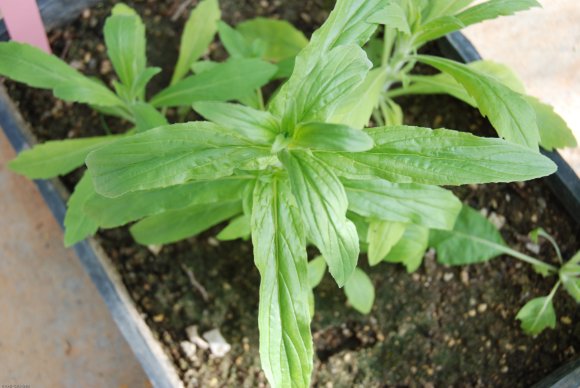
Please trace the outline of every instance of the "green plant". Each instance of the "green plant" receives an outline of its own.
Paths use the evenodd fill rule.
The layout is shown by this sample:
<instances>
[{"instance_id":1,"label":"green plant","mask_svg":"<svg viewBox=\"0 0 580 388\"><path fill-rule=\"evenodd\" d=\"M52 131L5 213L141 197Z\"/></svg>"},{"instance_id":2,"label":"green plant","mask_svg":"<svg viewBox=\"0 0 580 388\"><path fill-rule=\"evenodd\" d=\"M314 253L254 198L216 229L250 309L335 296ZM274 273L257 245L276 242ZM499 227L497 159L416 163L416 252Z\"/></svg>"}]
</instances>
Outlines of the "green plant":
<instances>
[{"instance_id":1,"label":"green plant","mask_svg":"<svg viewBox=\"0 0 580 388\"><path fill-rule=\"evenodd\" d=\"M99 81L81 74L54 55L49 55L34 47L14 42L0 43L0 74L33 87L51 89L55 96L66 101L89 104L97 111L124 119L131 125L125 134L46 142L22 153L8 165L11 169L32 179L45 179L66 174L83 165L86 157L92 150L122 138L143 132L152 128L168 124L168 119L158 110L173 107L188 110L193 102L206 100L223 101L243 99L254 94L278 72L279 67L259 58L231 58L225 62L208 64L198 59L206 52L216 33L221 15L217 0L203 0L191 14L181 37L180 54L169 86L147 100L146 89L149 81L162 70L156 67L147 67L145 29L144 24L134 10L123 4L117 4L105 24L104 35L108 54L118 78L112 85L112 90ZM84 199L92 193L89 178L85 177L79 183L69 203L66 219L65 243L70 246L95 233L99 226L86 217L83 208Z\"/></svg>"},{"instance_id":2,"label":"green plant","mask_svg":"<svg viewBox=\"0 0 580 388\"><path fill-rule=\"evenodd\" d=\"M107 226L142 219L130 228L135 238L143 244L164 244L197 233L227 219L234 219L224 233L228 238L252 236L255 263L261 274L259 323L262 366L273 386L308 386L312 367L312 342L310 334L311 290L327 267L339 286L345 286L350 301L362 310L370 310L368 293L372 293L372 286L363 272L356 267L360 251L359 234L369 245L373 262L381 261L388 248L381 236L388 234L394 247L386 256L393 261L403 260L411 269L419 266L430 229L452 230L462 205L449 191L435 186L522 180L543 176L555 171L554 165L534 149L497 139L480 138L451 130L396 126L361 129L352 126L348 113L344 122L336 118L339 113L354 112L367 91L361 87L372 65L361 47L375 32L377 25L366 22L387 4L381 0L364 1L342 0L296 58L292 75L270 101L265 111L245 106L216 102L195 102L194 109L210 121L160 127L104 146L90 153L86 160L96 195L85 202L85 210L100 225L107 216L115 219ZM308 262L306 248L308 242L316 246L324 257ZM396 237L406 236L406 246L395 244Z\"/></svg>"},{"instance_id":3,"label":"green plant","mask_svg":"<svg viewBox=\"0 0 580 388\"><path fill-rule=\"evenodd\" d=\"M372 307L373 286L357 264L361 249L368 249L371 265L386 261L404 263L410 271L418 267L431 237L443 256L446 232L456 236L463 204L449 191L437 186L527 180L554 173L555 165L539 153L536 148L450 130L388 125L363 129L373 114L374 103L368 98L369 85L377 87L370 75L377 74L363 47L375 33L378 25L372 21L395 4L386 0L339 0L326 23L313 35L309 43L287 25L261 20L234 29L221 22L218 28L222 42L234 60L269 61L278 63L267 79L291 75L267 105L257 84L241 95L216 98L211 84L205 84L210 97L196 98L187 77L151 99L152 106L189 105L209 121L176 124L156 123L154 128L100 143L76 156L79 166L85 160L89 170L74 192L68 207L74 236L84 237L99 228L110 228L134 222L130 230L137 241L144 244L166 244L194 235L226 220L231 222L218 236L223 239L252 238L255 264L261 274L259 318L261 361L267 377L273 386L309 386L313 353L310 324L314 310L312 290L328 270L356 308L365 313ZM263 37L262 29L280 28L279 37L291 38L293 43L280 46ZM11 76L35 86L53 88L59 97L58 85L31 81L31 75ZM194 63L200 77L220 65L210 62ZM306 251L308 243L317 247L322 255L309 262ZM126 62L133 59L130 51L122 50L118 53ZM197 60L199 54L188 54L188 65ZM216 100L241 100L246 106ZM385 80L380 82L378 95L383 96ZM396 114L394 101L384 100ZM5 46L5 52L14 52L14 46ZM110 104L107 111L124 106ZM124 88L118 88L121 102Z\"/></svg>"}]
</instances>

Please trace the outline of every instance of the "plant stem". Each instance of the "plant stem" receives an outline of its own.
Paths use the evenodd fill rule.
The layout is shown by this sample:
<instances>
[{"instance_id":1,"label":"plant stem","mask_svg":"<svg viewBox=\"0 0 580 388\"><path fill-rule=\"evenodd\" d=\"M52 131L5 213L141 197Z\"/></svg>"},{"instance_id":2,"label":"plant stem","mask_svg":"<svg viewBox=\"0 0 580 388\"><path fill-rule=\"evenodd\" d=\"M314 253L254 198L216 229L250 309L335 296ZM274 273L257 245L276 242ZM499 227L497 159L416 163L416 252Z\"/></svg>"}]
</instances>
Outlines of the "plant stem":
<instances>
[{"instance_id":1,"label":"plant stem","mask_svg":"<svg viewBox=\"0 0 580 388\"><path fill-rule=\"evenodd\" d=\"M559 272L558 268L552 265L539 260L507 247L502 247L501 249L504 253L513 257L519 260L535 266L544 268L550 272L557 273Z\"/></svg>"},{"instance_id":2,"label":"plant stem","mask_svg":"<svg viewBox=\"0 0 580 388\"><path fill-rule=\"evenodd\" d=\"M547 300L549 301L553 299L562 282L561 280L558 280L556 284L554 286L550 293L547 297L548 298Z\"/></svg>"}]
</instances>

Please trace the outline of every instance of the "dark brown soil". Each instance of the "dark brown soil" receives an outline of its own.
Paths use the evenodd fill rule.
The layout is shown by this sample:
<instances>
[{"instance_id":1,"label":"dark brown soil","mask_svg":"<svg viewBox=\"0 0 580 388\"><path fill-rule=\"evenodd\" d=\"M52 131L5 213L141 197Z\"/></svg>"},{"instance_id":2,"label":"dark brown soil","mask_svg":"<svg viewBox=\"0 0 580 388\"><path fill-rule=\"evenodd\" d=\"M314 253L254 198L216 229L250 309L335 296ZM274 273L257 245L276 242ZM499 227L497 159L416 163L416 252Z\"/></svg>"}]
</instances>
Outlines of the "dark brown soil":
<instances>
[{"instance_id":1,"label":"dark brown soil","mask_svg":"<svg viewBox=\"0 0 580 388\"><path fill-rule=\"evenodd\" d=\"M376 287L377 300L370 315L364 317L348 307L342 293L327 275L316 293L317 311L312 324L317 356L313 382L315 386L358 387L399 386L436 386L513 387L528 386L576 356L580 348L580 311L572 299L561 291L556 299L559 326L534 338L523 335L514 318L518 309L531 298L547 294L554 283L552 279L543 279L528 267L510 258L502 257L489 263L461 268L447 268L437 264L431 254L427 254L424 265L415 274L409 275L399 266L384 264L369 270L361 256L362 266L369 272ZM180 243L167 246L157 255L134 243L125 229L102 231L98 237L109 254L140 310L175 362L185 381L192 386L265 386L265 380L259 366L257 320L259 276L253 264L251 244L243 242L220 243L213 238L215 230ZM524 183L461 187L454 190L465 201L499 220L507 220L500 231L512 247L527 253L527 232L541 225L559 241L564 255L570 257L580 246L580 229L569 217L542 181ZM59 102L48 92L32 90L6 81L12 96L41 141L124 131L128 126L120 120L103 117L84 106ZM71 26L51 32L51 40L55 53L85 72L110 82L113 76L102 45L102 26L113 2L105 2L82 15ZM150 63L165 68L153 87L158 89L168 81L177 53L179 35L186 17L186 12L175 22L169 21L183 0L127 1L144 16L148 29ZM489 124L473 109L450 98L438 96L400 99L409 124L460 129L488 135L492 134ZM324 20L331 1L221 0L226 20L231 23L258 15L274 16L290 20L309 33ZM194 359L187 358L178 343L186 339L185 328L197 324L201 332L218 327L233 349L224 359L211 358L206 351L198 350ZM209 296L206 301L190 281L183 267L192 271ZM542 244L539 257L552 262L554 254L548 244ZM69 185L77 179L74 174L64 179Z\"/></svg>"}]
</instances>

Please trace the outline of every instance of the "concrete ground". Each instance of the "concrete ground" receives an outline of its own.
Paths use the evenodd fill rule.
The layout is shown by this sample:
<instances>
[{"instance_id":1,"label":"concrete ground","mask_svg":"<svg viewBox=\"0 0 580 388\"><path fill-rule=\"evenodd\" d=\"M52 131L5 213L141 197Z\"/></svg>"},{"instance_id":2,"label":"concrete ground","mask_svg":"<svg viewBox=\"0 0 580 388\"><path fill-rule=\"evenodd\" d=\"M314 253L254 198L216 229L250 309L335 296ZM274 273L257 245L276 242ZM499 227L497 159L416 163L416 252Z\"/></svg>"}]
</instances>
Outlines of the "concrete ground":
<instances>
[{"instance_id":1,"label":"concrete ground","mask_svg":"<svg viewBox=\"0 0 580 388\"><path fill-rule=\"evenodd\" d=\"M7 170L6 164L15 154L0 127L0 385L5 386L12 384L21 384L35 387L150 387L147 378L115 325L98 293L72 250L64 248L62 231L32 182Z\"/></svg>"},{"instance_id":2,"label":"concrete ground","mask_svg":"<svg viewBox=\"0 0 580 388\"><path fill-rule=\"evenodd\" d=\"M580 143L580 0L539 0L543 8L537 8L511 16L485 22L465 29L464 33L473 43L484 58L507 64L522 78L529 94L533 95L554 106L556 111L566 120ZM563 150L561 153L580 176L580 148Z\"/></svg>"}]
</instances>

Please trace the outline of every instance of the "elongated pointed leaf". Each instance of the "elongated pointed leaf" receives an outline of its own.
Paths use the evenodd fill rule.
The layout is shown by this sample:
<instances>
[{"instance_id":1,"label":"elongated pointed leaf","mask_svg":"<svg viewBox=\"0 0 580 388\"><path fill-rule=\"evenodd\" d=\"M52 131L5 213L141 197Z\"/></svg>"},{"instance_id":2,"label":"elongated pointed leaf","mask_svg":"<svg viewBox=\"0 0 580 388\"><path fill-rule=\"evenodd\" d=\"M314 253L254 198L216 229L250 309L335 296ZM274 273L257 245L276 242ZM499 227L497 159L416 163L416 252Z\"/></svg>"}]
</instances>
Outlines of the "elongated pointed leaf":
<instances>
[{"instance_id":1,"label":"elongated pointed leaf","mask_svg":"<svg viewBox=\"0 0 580 388\"><path fill-rule=\"evenodd\" d=\"M151 99L151 103L156 107L191 106L195 101L224 101L240 99L266 84L277 71L277 66L259 59L250 59L240 58L238 59L231 59L197 75L190 76L165 89Z\"/></svg>"},{"instance_id":2,"label":"elongated pointed leaf","mask_svg":"<svg viewBox=\"0 0 580 388\"><path fill-rule=\"evenodd\" d=\"M350 304L358 311L363 314L369 314L374 303L375 295L375 290L371 280L365 272L358 268L357 267L345 285L344 290Z\"/></svg>"},{"instance_id":3,"label":"elongated pointed leaf","mask_svg":"<svg viewBox=\"0 0 580 388\"><path fill-rule=\"evenodd\" d=\"M367 238L368 246L368 253L369 265L373 266L377 265L385 259L392 249L402 238L407 226L401 223L388 221L372 221L369 226Z\"/></svg>"},{"instance_id":4,"label":"elongated pointed leaf","mask_svg":"<svg viewBox=\"0 0 580 388\"><path fill-rule=\"evenodd\" d=\"M425 252L428 247L429 237L429 229L418 225L408 225L402 237L398 242L391 250L384 260L385 261L391 263L400 263L404 265L409 273L415 272L419 268L422 263Z\"/></svg>"},{"instance_id":5,"label":"elongated pointed leaf","mask_svg":"<svg viewBox=\"0 0 580 388\"><path fill-rule=\"evenodd\" d=\"M319 256L312 260L308 262L308 275L309 285L312 289L318 286L322 280L326 272L327 266L324 257Z\"/></svg>"},{"instance_id":6,"label":"elongated pointed leaf","mask_svg":"<svg viewBox=\"0 0 580 388\"><path fill-rule=\"evenodd\" d=\"M430 236L430 245L436 249L437 253L437 259L440 263L448 265L464 265L487 261L496 257L504 252L505 243L499 232L491 222L490 222L478 212L468 206L464 206L456 222L454 229L450 231L446 230L432 230Z\"/></svg>"},{"instance_id":7,"label":"elongated pointed leaf","mask_svg":"<svg viewBox=\"0 0 580 388\"><path fill-rule=\"evenodd\" d=\"M65 232L64 239L65 246L69 247L79 242L96 233L98 229L98 224L84 212L84 205L87 199L94 195L94 190L92 185L90 176L86 173L76 186L75 189L68 202L66 215L64 221Z\"/></svg>"},{"instance_id":8,"label":"elongated pointed leaf","mask_svg":"<svg viewBox=\"0 0 580 388\"><path fill-rule=\"evenodd\" d=\"M123 4L118 4L113 8L112 15L107 18L104 28L104 34L108 55L118 76L123 84L129 87L133 86L137 78L144 72L146 65L146 48L145 27L142 21L135 11Z\"/></svg>"},{"instance_id":9,"label":"elongated pointed leaf","mask_svg":"<svg viewBox=\"0 0 580 388\"><path fill-rule=\"evenodd\" d=\"M577 143L571 130L566 123L554 110L551 106L534 97L525 95L525 99L535 112L536 120L540 137L540 145L547 150L553 150L554 148L575 147ZM410 79L414 82L409 86L389 94L396 96L404 94L449 94L477 108L477 103L469 94L462 85L457 82L453 77L445 73L441 73L433 76L414 76ZM525 94L525 88L522 82L509 67L498 63L483 60L468 64L468 66L493 78L518 93Z\"/></svg>"},{"instance_id":10,"label":"elongated pointed leaf","mask_svg":"<svg viewBox=\"0 0 580 388\"><path fill-rule=\"evenodd\" d=\"M260 57L262 53L257 51L257 47L253 46L249 40L240 32L221 20L218 24L218 28L220 40L231 58L255 58Z\"/></svg>"},{"instance_id":11,"label":"elongated pointed leaf","mask_svg":"<svg viewBox=\"0 0 580 388\"><path fill-rule=\"evenodd\" d=\"M289 174L292 189L302 213L308 238L321 252L328 264L330 272L340 287L344 285L352 273L358 260L359 250L358 236L354 224L346 218L348 203L344 188L330 168L316 158L304 152L283 152L280 157Z\"/></svg>"},{"instance_id":12,"label":"elongated pointed leaf","mask_svg":"<svg viewBox=\"0 0 580 388\"><path fill-rule=\"evenodd\" d=\"M541 5L535 0L490 0L477 5L458 13L456 13L474 1L467 0L451 1L444 0L440 6L436 5L437 9L433 9L425 20L426 24L420 27L420 33L416 39L415 42L418 47L429 41L437 39L447 34L486 20L494 19L498 17L512 15L517 12L526 10Z\"/></svg>"},{"instance_id":13,"label":"elongated pointed leaf","mask_svg":"<svg viewBox=\"0 0 580 388\"><path fill-rule=\"evenodd\" d=\"M214 204L195 205L191 207L183 209L169 211L146 218L132 226L130 230L136 241L145 245L159 245L172 243L198 234L218 224L239 214L242 210L241 201L233 201Z\"/></svg>"},{"instance_id":14,"label":"elongated pointed leaf","mask_svg":"<svg viewBox=\"0 0 580 388\"><path fill-rule=\"evenodd\" d=\"M205 122L182 123L158 128L120 140L89 154L86 164L91 172L97 193L109 197L117 197L132 191L149 190L181 184L191 180L215 179L231 175L243 163L261 157L270 155L269 149L253 148L247 141L235 136L235 134L214 124Z\"/></svg>"},{"instance_id":15,"label":"elongated pointed leaf","mask_svg":"<svg viewBox=\"0 0 580 388\"><path fill-rule=\"evenodd\" d=\"M363 83L362 83L345 98L341 100L329 121L340 124L346 125L356 129L361 129L368 125L374 109L378 104L380 96L383 90L387 75L387 73L381 69L373 69L367 75Z\"/></svg>"},{"instance_id":16,"label":"elongated pointed leaf","mask_svg":"<svg viewBox=\"0 0 580 388\"><path fill-rule=\"evenodd\" d=\"M396 29L403 33L410 34L410 27L405 10L398 4L393 2L394 3L390 3L384 8L370 17L367 21L370 23L382 24L390 28Z\"/></svg>"},{"instance_id":17,"label":"elongated pointed leaf","mask_svg":"<svg viewBox=\"0 0 580 388\"><path fill-rule=\"evenodd\" d=\"M465 8L476 0L431 0L426 3L423 12L423 21L427 22L431 20L445 16L454 15Z\"/></svg>"},{"instance_id":18,"label":"elongated pointed leaf","mask_svg":"<svg viewBox=\"0 0 580 388\"><path fill-rule=\"evenodd\" d=\"M241 195L249 181L245 179L239 179L232 177L227 179L204 181L195 181L162 189L132 192L116 198L109 198L98 195L91 196L84 205L84 211L103 228L111 228L121 226L136 220L168 211L182 209L196 205L213 204L232 201L241 199Z\"/></svg>"},{"instance_id":19,"label":"elongated pointed leaf","mask_svg":"<svg viewBox=\"0 0 580 388\"><path fill-rule=\"evenodd\" d=\"M364 45L378 26L367 22L368 18L378 11L387 4L387 0L369 0L365 1L339 0L323 26L315 32L306 48L297 56L293 74L289 80L282 88L270 104L270 111L281 118L285 112L295 112L291 115L300 115L299 109L290 108L293 104L292 100L302 93L298 92L308 84L313 86L313 82L308 82L317 79L312 75L316 68L323 68L331 50L343 45ZM311 100L316 100L315 96L305 97ZM325 74L330 76L330 70L325 70ZM297 104L304 106L303 101ZM316 118L308 118L308 120L316 120ZM317 88L322 87L318 83Z\"/></svg>"},{"instance_id":20,"label":"elongated pointed leaf","mask_svg":"<svg viewBox=\"0 0 580 388\"><path fill-rule=\"evenodd\" d=\"M272 143L279 131L279 120L272 116L269 112L261 111L248 107L242 105L218 102L198 102L193 105L194 109L201 115L209 120L239 133L246 138L259 144L272 144Z\"/></svg>"},{"instance_id":21,"label":"elongated pointed leaf","mask_svg":"<svg viewBox=\"0 0 580 388\"><path fill-rule=\"evenodd\" d=\"M553 107L540 101L539 99L531 96L526 96L526 99L535 111L540 135L540 145L547 150L552 151L555 149L570 147L577 147L577 141L572 131L564 119L555 112Z\"/></svg>"},{"instance_id":22,"label":"elongated pointed leaf","mask_svg":"<svg viewBox=\"0 0 580 388\"><path fill-rule=\"evenodd\" d=\"M83 165L86 157L90 152L106 144L119 140L122 136L109 136L105 137L97 137L56 141L51 141L38 145L31 149L21 152L16 159L10 161L8 165L11 170L32 179L46 179L66 174Z\"/></svg>"},{"instance_id":23,"label":"elongated pointed leaf","mask_svg":"<svg viewBox=\"0 0 580 388\"><path fill-rule=\"evenodd\" d=\"M374 144L373 140L366 132L343 125L313 122L300 124L297 128L291 143L291 147L306 148L316 150L359 152L367 151L373 148Z\"/></svg>"},{"instance_id":24,"label":"elongated pointed leaf","mask_svg":"<svg viewBox=\"0 0 580 388\"><path fill-rule=\"evenodd\" d=\"M252 217L252 235L255 263L261 275L259 315L260 345L260 355L262 366L270 384L275 387L309 387L313 363L313 348L310 327L308 270L307 266L306 243L301 217L293 199L287 182L274 177L271 182L258 181L254 193Z\"/></svg>"},{"instance_id":25,"label":"elongated pointed leaf","mask_svg":"<svg viewBox=\"0 0 580 388\"><path fill-rule=\"evenodd\" d=\"M460 83L475 100L479 109L490 121L500 136L511 142L526 146L532 149L537 150L540 137L534 111L525 98L493 78L464 65L451 60L436 57L420 55L418 59L423 62L451 75Z\"/></svg>"},{"instance_id":26,"label":"elongated pointed leaf","mask_svg":"<svg viewBox=\"0 0 580 388\"><path fill-rule=\"evenodd\" d=\"M309 74L302 79L300 84L293 87L295 94L288 98L281 112L283 128L292 134L297 123L312 121L325 121L333 112L342 99L355 88L363 82L372 65L361 48L354 45L338 46L331 51L317 63ZM292 77L288 83L294 82Z\"/></svg>"},{"instance_id":27,"label":"elongated pointed leaf","mask_svg":"<svg viewBox=\"0 0 580 388\"><path fill-rule=\"evenodd\" d=\"M251 221L250 217L246 215L243 215L233 219L216 237L219 241L229 241L233 240L242 239L247 240L251 235Z\"/></svg>"},{"instance_id":28,"label":"elongated pointed leaf","mask_svg":"<svg viewBox=\"0 0 580 388\"><path fill-rule=\"evenodd\" d=\"M447 15L428 22L420 26L417 34L414 40L414 47L418 48L430 41L432 41L442 37L450 33L461 29L465 26L461 20L456 17L451 15Z\"/></svg>"},{"instance_id":29,"label":"elongated pointed leaf","mask_svg":"<svg viewBox=\"0 0 580 388\"><path fill-rule=\"evenodd\" d=\"M372 150L362 153L317 153L317 157L335 169L340 175L357 179L366 179L378 177L397 183L408 183L412 182L436 185L458 185L472 183L504 182L528 180L548 175L555 171L556 167L549 159L526 147L493 138L481 138L465 133L443 129L432 130L425 128L401 126L370 128L366 132L374 139L376 146Z\"/></svg>"},{"instance_id":30,"label":"elongated pointed leaf","mask_svg":"<svg viewBox=\"0 0 580 388\"><path fill-rule=\"evenodd\" d=\"M33 87L45 89L52 89L55 96L68 101L85 103L102 106L123 106L123 102L112 92L103 85L84 76L55 56L50 55L35 47L25 44L14 42L1 42L0 47L0 75L4 76Z\"/></svg>"},{"instance_id":31,"label":"elongated pointed leaf","mask_svg":"<svg viewBox=\"0 0 580 388\"><path fill-rule=\"evenodd\" d=\"M308 44L308 40L302 32L286 21L263 18L258 17L254 19L240 23L236 28L245 38L251 44L257 40L263 41L265 48L262 58L270 61L279 62L289 58L293 58Z\"/></svg>"},{"instance_id":32,"label":"elongated pointed leaf","mask_svg":"<svg viewBox=\"0 0 580 388\"><path fill-rule=\"evenodd\" d=\"M217 31L217 23L221 17L221 12L219 8L218 0L202 0L191 13L186 23L182 34L178 60L171 81L172 85L182 79L189 71L191 67L207 50Z\"/></svg>"},{"instance_id":33,"label":"elongated pointed leaf","mask_svg":"<svg viewBox=\"0 0 580 388\"><path fill-rule=\"evenodd\" d=\"M141 102L137 102L131 106L131 110L134 117L136 126L137 132L143 132L155 128L163 126L167 126L169 124L166 118L150 104Z\"/></svg>"},{"instance_id":34,"label":"elongated pointed leaf","mask_svg":"<svg viewBox=\"0 0 580 388\"><path fill-rule=\"evenodd\" d=\"M540 3L535 0L490 0L467 9L455 16L466 26L469 26L486 20L490 20L502 16L507 16L515 14L517 12L524 11L534 7L541 7Z\"/></svg>"},{"instance_id":35,"label":"elongated pointed leaf","mask_svg":"<svg viewBox=\"0 0 580 388\"><path fill-rule=\"evenodd\" d=\"M533 335L537 335L547 328L551 328L554 329L556 325L556 315L552 300L550 297L538 297L526 303L518 313L516 319L520 320L522 329L528 334Z\"/></svg>"},{"instance_id":36,"label":"elongated pointed leaf","mask_svg":"<svg viewBox=\"0 0 580 388\"><path fill-rule=\"evenodd\" d=\"M436 186L413 184L396 184L380 179L372 179L370 180L343 180L347 192L350 210L361 215L372 219L416 224L431 228L452 229L456 219L461 209L461 203L451 192Z\"/></svg>"}]
</instances>

